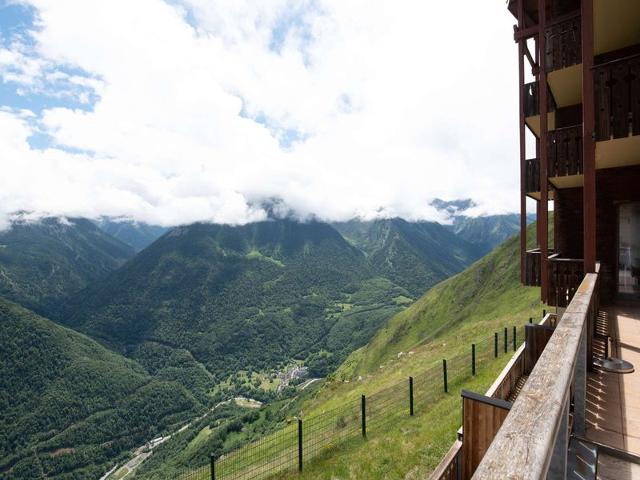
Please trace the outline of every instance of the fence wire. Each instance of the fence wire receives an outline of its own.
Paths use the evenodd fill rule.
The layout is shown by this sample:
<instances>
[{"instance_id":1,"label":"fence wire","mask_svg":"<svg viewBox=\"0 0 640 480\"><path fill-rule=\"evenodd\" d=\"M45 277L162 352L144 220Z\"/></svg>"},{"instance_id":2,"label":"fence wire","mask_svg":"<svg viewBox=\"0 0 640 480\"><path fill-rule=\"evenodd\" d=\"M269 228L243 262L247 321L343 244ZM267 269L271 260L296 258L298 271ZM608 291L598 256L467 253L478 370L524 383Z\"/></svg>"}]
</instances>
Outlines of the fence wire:
<instances>
[{"instance_id":1,"label":"fence wire","mask_svg":"<svg viewBox=\"0 0 640 480\"><path fill-rule=\"evenodd\" d=\"M424 411L440 396L455 383L471 377L490 361L506 355L511 356L525 340L525 325L500 330L482 337L468 351L451 357L441 364L435 364L408 380L402 381L368 396L364 396L341 406L307 417L293 418L284 428L234 450L216 459L213 470L209 464L184 472L177 477L181 480L258 480L271 478L303 468L304 464L314 458L331 450L346 440L383 433L389 425L412 414ZM413 396L411 399L411 381Z\"/></svg>"}]
</instances>

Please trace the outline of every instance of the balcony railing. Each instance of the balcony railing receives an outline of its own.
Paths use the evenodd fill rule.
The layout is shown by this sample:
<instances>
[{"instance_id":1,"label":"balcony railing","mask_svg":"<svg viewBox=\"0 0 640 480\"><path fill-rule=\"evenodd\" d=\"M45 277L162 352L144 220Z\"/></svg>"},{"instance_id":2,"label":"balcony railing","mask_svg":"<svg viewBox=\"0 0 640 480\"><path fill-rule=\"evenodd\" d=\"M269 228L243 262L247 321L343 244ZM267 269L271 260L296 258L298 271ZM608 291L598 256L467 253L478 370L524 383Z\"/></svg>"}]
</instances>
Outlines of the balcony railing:
<instances>
[{"instance_id":1,"label":"balcony railing","mask_svg":"<svg viewBox=\"0 0 640 480\"><path fill-rule=\"evenodd\" d=\"M525 252L525 278L524 285L529 286L541 286L541 254L540 250L536 248Z\"/></svg>"},{"instance_id":2,"label":"balcony railing","mask_svg":"<svg viewBox=\"0 0 640 480\"><path fill-rule=\"evenodd\" d=\"M525 118L526 117L534 116L539 114L539 81L535 81L523 85L524 109ZM555 110L556 106L555 101L550 89L548 87L547 104L547 111L550 112Z\"/></svg>"},{"instance_id":3,"label":"balcony railing","mask_svg":"<svg viewBox=\"0 0 640 480\"><path fill-rule=\"evenodd\" d=\"M547 142L548 166L548 177L556 177L581 174L583 173L582 142L582 125L574 126L556 129L548 132Z\"/></svg>"},{"instance_id":4,"label":"balcony railing","mask_svg":"<svg viewBox=\"0 0 640 480\"><path fill-rule=\"evenodd\" d=\"M585 435L586 371L591 360L590 353L591 334L598 308L597 294L598 274L587 274L546 345L501 427L476 470L473 479L504 478L535 480L566 477L569 441L572 433L581 436ZM569 419L569 410L573 407L571 423Z\"/></svg>"},{"instance_id":5,"label":"balcony railing","mask_svg":"<svg viewBox=\"0 0 640 480\"><path fill-rule=\"evenodd\" d=\"M540 163L538 158L534 158L532 159L527 159L525 162L525 189L526 193L540 192Z\"/></svg>"},{"instance_id":6,"label":"balcony railing","mask_svg":"<svg viewBox=\"0 0 640 480\"><path fill-rule=\"evenodd\" d=\"M549 72L581 63L582 52L581 51L581 23L580 10L575 12L561 17L554 21L551 21L545 30L546 43L545 62L547 72Z\"/></svg>"},{"instance_id":7,"label":"balcony railing","mask_svg":"<svg viewBox=\"0 0 640 480\"><path fill-rule=\"evenodd\" d=\"M599 65L594 68L595 107L596 125L596 140L600 141L621 138L633 135L640 135L640 53Z\"/></svg>"},{"instance_id":8,"label":"balcony railing","mask_svg":"<svg viewBox=\"0 0 640 480\"><path fill-rule=\"evenodd\" d=\"M584 263L583 259L560 258L557 254L549 256L550 266L549 271L549 295L548 302L549 306L565 307L569 304L584 277Z\"/></svg>"}]
</instances>

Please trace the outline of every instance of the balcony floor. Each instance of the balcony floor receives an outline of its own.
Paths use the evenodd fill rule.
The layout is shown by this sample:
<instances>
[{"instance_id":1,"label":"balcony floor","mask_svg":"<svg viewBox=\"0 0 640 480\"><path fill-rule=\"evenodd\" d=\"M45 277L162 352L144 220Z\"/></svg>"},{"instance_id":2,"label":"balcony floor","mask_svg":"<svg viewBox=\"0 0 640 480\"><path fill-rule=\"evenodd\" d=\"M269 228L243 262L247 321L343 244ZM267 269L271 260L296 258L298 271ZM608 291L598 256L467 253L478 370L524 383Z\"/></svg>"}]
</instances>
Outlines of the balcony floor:
<instances>
[{"instance_id":1,"label":"balcony floor","mask_svg":"<svg viewBox=\"0 0 640 480\"><path fill-rule=\"evenodd\" d=\"M631 362L636 370L629 374L618 374L599 371L589 373L587 391L587 438L612 447L640 455L640 304L619 304L603 309L608 321L611 344L610 355ZM640 478L640 471L635 471L634 475L621 478ZM609 462L614 467L617 462Z\"/></svg>"}]
</instances>

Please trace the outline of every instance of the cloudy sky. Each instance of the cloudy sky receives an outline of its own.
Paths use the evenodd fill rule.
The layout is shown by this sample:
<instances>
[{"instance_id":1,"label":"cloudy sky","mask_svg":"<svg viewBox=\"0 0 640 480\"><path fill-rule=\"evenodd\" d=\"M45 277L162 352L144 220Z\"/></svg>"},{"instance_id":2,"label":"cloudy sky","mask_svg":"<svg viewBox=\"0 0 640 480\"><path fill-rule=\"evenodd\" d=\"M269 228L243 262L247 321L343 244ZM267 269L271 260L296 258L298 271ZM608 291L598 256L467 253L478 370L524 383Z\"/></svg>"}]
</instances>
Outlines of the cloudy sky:
<instances>
[{"instance_id":1,"label":"cloudy sky","mask_svg":"<svg viewBox=\"0 0 640 480\"><path fill-rule=\"evenodd\" d=\"M472 198L478 203L477 214L518 210L517 119L517 60L510 15L503 0L379 0L0 0L0 225L15 211L74 216L121 216L167 225L204 221L241 223L264 218L263 203L270 199L302 218L345 219L352 217L401 216L408 219L439 219L429 202L434 198Z\"/></svg>"}]
</instances>

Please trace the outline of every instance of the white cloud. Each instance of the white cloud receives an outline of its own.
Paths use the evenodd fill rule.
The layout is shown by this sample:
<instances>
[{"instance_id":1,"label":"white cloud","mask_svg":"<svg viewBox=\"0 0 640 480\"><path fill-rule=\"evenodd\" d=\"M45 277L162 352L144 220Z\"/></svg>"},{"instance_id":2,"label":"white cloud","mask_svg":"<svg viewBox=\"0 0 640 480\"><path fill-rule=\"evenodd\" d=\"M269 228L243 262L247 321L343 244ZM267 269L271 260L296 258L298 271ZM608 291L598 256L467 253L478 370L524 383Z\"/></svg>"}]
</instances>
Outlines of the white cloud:
<instances>
[{"instance_id":1,"label":"white cloud","mask_svg":"<svg viewBox=\"0 0 640 480\"><path fill-rule=\"evenodd\" d=\"M0 111L0 163L5 174L0 179L0 215L15 210L32 210L64 215L118 215L167 225L202 220L241 223L265 217L257 205L262 199L279 198L299 215L333 219L398 215L411 219L437 219L440 215L428 204L431 198L474 198L483 213L516 211L518 203L516 52L511 40L513 22L502 2L348 1L238 0L165 2L153 0L95 2L86 0L24 0L36 8L35 48L29 52L7 49L0 51L0 66L28 63L17 54L42 67L8 68L12 71L29 71L22 84L39 77L52 95L75 86L75 100L91 104L88 110L56 107L30 119L13 111ZM38 129L53 137L55 148L35 151L26 140Z\"/></svg>"}]
</instances>

